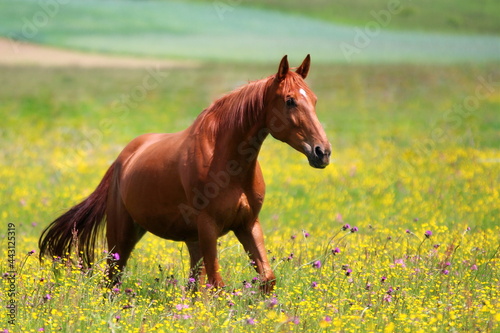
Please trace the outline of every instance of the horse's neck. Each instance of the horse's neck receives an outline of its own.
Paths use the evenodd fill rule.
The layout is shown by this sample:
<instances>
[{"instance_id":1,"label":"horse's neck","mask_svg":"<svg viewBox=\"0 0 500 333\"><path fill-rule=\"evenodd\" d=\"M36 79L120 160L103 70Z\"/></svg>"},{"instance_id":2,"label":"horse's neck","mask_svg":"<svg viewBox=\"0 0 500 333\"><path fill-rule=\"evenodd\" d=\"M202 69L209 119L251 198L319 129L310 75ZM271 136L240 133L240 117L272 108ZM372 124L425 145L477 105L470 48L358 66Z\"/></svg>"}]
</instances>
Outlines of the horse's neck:
<instances>
[{"instance_id":1,"label":"horse's neck","mask_svg":"<svg viewBox=\"0 0 500 333\"><path fill-rule=\"evenodd\" d=\"M268 133L265 124L265 117L259 120L242 128L235 126L222 126L216 131L207 130L205 126L198 124L192 133L196 141L194 144L198 147L197 150L203 155L204 165L213 170L219 170L231 172L232 169L240 170L241 175L245 172L252 172L256 165L257 157L260 151L262 144Z\"/></svg>"},{"instance_id":2,"label":"horse's neck","mask_svg":"<svg viewBox=\"0 0 500 333\"><path fill-rule=\"evenodd\" d=\"M244 132L241 129L235 128L219 131L219 136L215 138L214 157L224 161L235 161L229 163L236 163L244 170L248 170L254 168L257 161L257 157L264 141L268 133L264 123L259 122L247 127Z\"/></svg>"},{"instance_id":3,"label":"horse's neck","mask_svg":"<svg viewBox=\"0 0 500 333\"><path fill-rule=\"evenodd\" d=\"M255 167L258 153L267 134L265 127L265 96L271 82L269 78L256 81L236 90L216 101L200 115L192 126L191 132L195 138L195 144L199 147L198 151L203 150L204 163L212 168L224 169L229 161L234 161L244 170Z\"/></svg>"}]
</instances>

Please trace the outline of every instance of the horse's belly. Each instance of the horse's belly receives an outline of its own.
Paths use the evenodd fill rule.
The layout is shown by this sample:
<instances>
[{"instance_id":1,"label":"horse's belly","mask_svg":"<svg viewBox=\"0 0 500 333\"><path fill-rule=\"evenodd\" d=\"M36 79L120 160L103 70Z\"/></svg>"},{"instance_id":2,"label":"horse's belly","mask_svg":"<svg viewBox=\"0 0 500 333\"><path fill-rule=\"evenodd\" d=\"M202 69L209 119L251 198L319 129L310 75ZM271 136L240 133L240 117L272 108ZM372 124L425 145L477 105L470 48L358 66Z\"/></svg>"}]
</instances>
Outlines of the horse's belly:
<instances>
[{"instance_id":1,"label":"horse's belly","mask_svg":"<svg viewBox=\"0 0 500 333\"><path fill-rule=\"evenodd\" d=\"M162 238L175 241L191 241L198 240L198 232L195 224L187 224L181 217L173 215L166 216L148 217L144 218L140 221L135 221L137 223L150 232L155 235Z\"/></svg>"},{"instance_id":2,"label":"horse's belly","mask_svg":"<svg viewBox=\"0 0 500 333\"><path fill-rule=\"evenodd\" d=\"M138 224L148 231L160 237L173 240L186 240L197 237L197 232L195 223L191 223L189 219L183 217L181 208L185 206L186 201L183 188L180 183L173 179L167 180L158 180L154 179L132 181L130 185L123 190L124 204L127 210L134 220Z\"/></svg>"}]
</instances>

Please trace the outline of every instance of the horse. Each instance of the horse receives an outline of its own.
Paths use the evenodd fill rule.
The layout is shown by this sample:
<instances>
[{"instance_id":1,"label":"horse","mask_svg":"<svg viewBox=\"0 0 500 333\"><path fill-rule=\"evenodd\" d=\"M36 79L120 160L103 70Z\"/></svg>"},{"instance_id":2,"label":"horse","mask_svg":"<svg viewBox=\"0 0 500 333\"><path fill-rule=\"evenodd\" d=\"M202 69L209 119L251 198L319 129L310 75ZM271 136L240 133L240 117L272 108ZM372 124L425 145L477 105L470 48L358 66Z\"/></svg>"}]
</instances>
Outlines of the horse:
<instances>
[{"instance_id":1,"label":"horse","mask_svg":"<svg viewBox=\"0 0 500 333\"><path fill-rule=\"evenodd\" d=\"M206 280L207 285L217 288L224 287L217 256L217 239L231 230L247 252L258 274L261 291L268 293L274 288L276 279L267 257L261 225L258 216L264 201L265 184L257 157L264 139L269 135L286 143L306 156L310 165L315 168L324 168L329 164L331 146L315 112L317 97L304 81L310 69L310 54L306 57L298 68L290 69L286 54L280 62L277 73L266 78L251 82L218 99L200 113L190 127L177 133L156 133L144 134L131 141L112 164L93 193L52 222L42 233L39 240L40 256L63 257L76 248L80 251L80 261L87 267L93 263L96 242L105 223L108 250L114 254L115 264L121 272L124 268L135 245L147 231L164 239L185 242L190 256L189 281Z\"/></svg>"}]
</instances>

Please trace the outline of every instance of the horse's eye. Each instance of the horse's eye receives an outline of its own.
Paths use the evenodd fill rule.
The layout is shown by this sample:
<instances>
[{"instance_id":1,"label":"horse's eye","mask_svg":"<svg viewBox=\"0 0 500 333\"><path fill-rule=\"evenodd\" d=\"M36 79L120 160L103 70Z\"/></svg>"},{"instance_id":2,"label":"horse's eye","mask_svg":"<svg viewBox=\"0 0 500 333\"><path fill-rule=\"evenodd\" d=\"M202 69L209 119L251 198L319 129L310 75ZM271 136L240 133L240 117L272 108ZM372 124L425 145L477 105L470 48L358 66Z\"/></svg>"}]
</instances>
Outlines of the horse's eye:
<instances>
[{"instance_id":1,"label":"horse's eye","mask_svg":"<svg viewBox=\"0 0 500 333\"><path fill-rule=\"evenodd\" d=\"M286 101L286 103L287 107L292 108L292 107L296 107L297 105L295 99L292 97L288 97Z\"/></svg>"}]
</instances>

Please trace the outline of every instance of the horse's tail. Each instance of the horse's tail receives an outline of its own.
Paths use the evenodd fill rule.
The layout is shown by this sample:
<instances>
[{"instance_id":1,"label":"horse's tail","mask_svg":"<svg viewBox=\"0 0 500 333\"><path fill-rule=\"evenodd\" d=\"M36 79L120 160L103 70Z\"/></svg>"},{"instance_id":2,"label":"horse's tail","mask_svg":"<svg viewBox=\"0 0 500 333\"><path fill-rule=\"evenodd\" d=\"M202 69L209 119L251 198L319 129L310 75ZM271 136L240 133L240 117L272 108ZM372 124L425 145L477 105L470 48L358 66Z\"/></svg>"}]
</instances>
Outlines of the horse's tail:
<instances>
[{"instance_id":1,"label":"horse's tail","mask_svg":"<svg viewBox=\"0 0 500 333\"><path fill-rule=\"evenodd\" d=\"M70 255L73 248L75 248L80 252L78 255L87 267L94 261L94 251L95 245L105 218L108 192L113 176L115 164L113 163L104 176L100 183L92 194L82 202L73 207L50 224L43 232L39 240L40 256L40 260L45 255L64 257Z\"/></svg>"}]
</instances>

